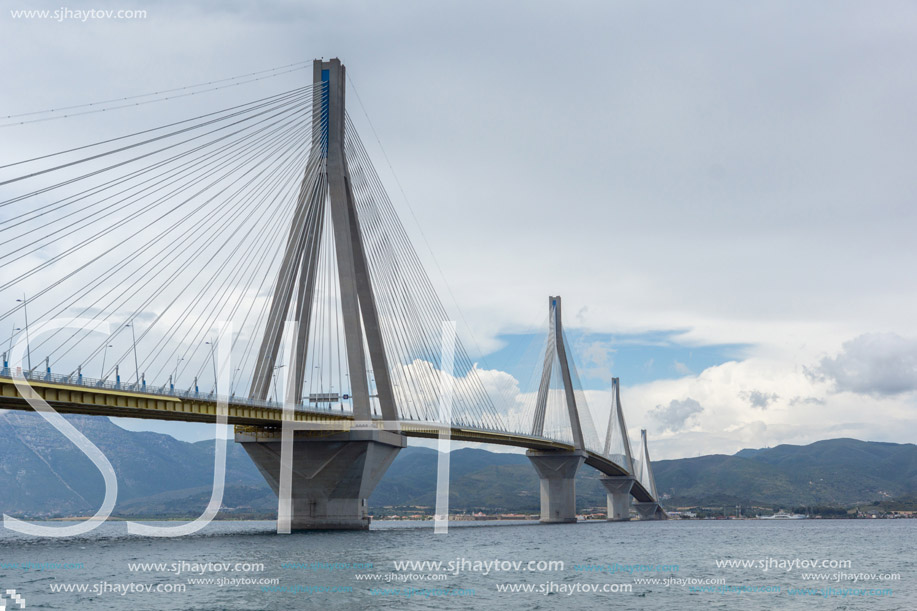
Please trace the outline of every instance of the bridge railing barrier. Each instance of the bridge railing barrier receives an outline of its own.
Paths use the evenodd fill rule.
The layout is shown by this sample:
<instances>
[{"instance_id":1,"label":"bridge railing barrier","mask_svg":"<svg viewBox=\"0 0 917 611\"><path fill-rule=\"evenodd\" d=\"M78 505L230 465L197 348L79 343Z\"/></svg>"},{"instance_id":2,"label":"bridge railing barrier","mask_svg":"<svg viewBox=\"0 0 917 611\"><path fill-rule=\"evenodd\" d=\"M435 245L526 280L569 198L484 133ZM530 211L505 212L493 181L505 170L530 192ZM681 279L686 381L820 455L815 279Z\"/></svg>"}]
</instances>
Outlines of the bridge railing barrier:
<instances>
[{"instance_id":1,"label":"bridge railing barrier","mask_svg":"<svg viewBox=\"0 0 917 611\"><path fill-rule=\"evenodd\" d=\"M72 386L94 390L115 391L125 393L136 393L146 395L169 397L190 400L214 401L218 398L226 399L230 404L280 410L284 405L278 401L252 399L248 397L233 395L229 397L215 397L213 392L203 392L192 389L185 390L166 385L160 386L148 384L143 380L139 383L95 378L75 374L66 375L33 369L24 371L16 368L15 377L21 377L31 381ZM334 409L324 405L301 404L295 407L297 411L307 411L339 415L351 413L347 410ZM5 366L0 369L0 378L13 379L15 374L10 367ZM555 438L555 435L545 434L542 439L563 443L570 443L568 439ZM474 427L478 430L497 433L506 433L512 431L503 431L481 427Z\"/></svg>"},{"instance_id":2,"label":"bridge railing barrier","mask_svg":"<svg viewBox=\"0 0 917 611\"><path fill-rule=\"evenodd\" d=\"M145 383L114 381L103 379L92 378L80 375L67 375L51 373L46 371L29 370L23 371L17 368L15 376L31 381L59 384L78 387L111 391L131 392L149 395L170 397L193 400L214 401L218 398L223 398L234 404L277 409L282 409L283 404L277 401L263 400L257 400L237 395L216 397L212 391L207 392L191 389L185 390L166 385L162 386L152 385ZM0 378L14 379L13 371L9 366L0 368ZM340 413L340 410L335 410L328 408L314 408L310 405L310 409L332 413Z\"/></svg>"}]
</instances>

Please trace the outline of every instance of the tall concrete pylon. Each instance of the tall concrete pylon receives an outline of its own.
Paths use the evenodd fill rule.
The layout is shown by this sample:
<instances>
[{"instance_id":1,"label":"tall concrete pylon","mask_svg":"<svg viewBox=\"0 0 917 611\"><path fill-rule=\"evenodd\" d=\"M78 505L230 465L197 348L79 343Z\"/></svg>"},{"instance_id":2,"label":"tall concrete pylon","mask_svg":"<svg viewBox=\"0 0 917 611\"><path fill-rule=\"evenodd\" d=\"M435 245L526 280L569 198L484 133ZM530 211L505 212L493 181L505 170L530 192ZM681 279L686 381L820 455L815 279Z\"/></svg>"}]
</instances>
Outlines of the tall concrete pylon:
<instances>
[{"instance_id":1,"label":"tall concrete pylon","mask_svg":"<svg viewBox=\"0 0 917 611\"><path fill-rule=\"evenodd\" d=\"M607 519L611 521L625 521L630 520L631 490L636 479L634 472L634 463L620 399L620 378L612 378L612 409L610 413L603 453L607 457L611 458L617 463L624 467L628 474L620 476L605 476L600 479L607 490Z\"/></svg>"},{"instance_id":2,"label":"tall concrete pylon","mask_svg":"<svg viewBox=\"0 0 917 611\"><path fill-rule=\"evenodd\" d=\"M647 433L646 429L641 429L641 462L642 472L639 477L642 484L654 499L658 499L655 481L652 470L647 441Z\"/></svg>"},{"instance_id":3,"label":"tall concrete pylon","mask_svg":"<svg viewBox=\"0 0 917 611\"><path fill-rule=\"evenodd\" d=\"M612 378L612 409L610 413L604 446L603 454L614 459L632 475L634 474L634 466L632 453L620 399L620 378Z\"/></svg>"},{"instance_id":4,"label":"tall concrete pylon","mask_svg":"<svg viewBox=\"0 0 917 611\"><path fill-rule=\"evenodd\" d=\"M530 450L526 453L539 475L541 512L540 519L541 523L567 523L576 521L575 474L587 457L564 340L560 296L550 296L549 301L549 333L542 374L536 401L535 415L532 432L533 436L543 436L548 394L555 358L559 364L565 400L574 442L574 452L541 451Z\"/></svg>"},{"instance_id":5,"label":"tall concrete pylon","mask_svg":"<svg viewBox=\"0 0 917 611\"><path fill-rule=\"evenodd\" d=\"M288 395L287 403L299 405L302 395L318 261L326 212L330 213L349 378L355 424L352 430L318 436L285 418L282 430L240 431L235 434L279 498L278 532L314 529L368 529L370 520L367 499L399 451L406 445L404 435L391 429L398 416L384 345L345 153L345 69L339 59L313 61L312 143L269 312L249 396L266 400L283 337L291 335ZM390 424L385 431L369 426L372 416L364 339L369 352L381 414Z\"/></svg>"},{"instance_id":6,"label":"tall concrete pylon","mask_svg":"<svg viewBox=\"0 0 917 611\"><path fill-rule=\"evenodd\" d=\"M535 417L532 432L533 436L543 436L548 394L555 359L558 361L565 395L566 406L573 437L575 450L585 450L584 439L580 422L564 339L562 319L561 296L549 296L549 336L544 358L543 370L536 401Z\"/></svg>"},{"instance_id":7,"label":"tall concrete pylon","mask_svg":"<svg viewBox=\"0 0 917 611\"><path fill-rule=\"evenodd\" d=\"M365 334L381 412L384 420L395 421L398 417L373 289L360 231L360 220L356 211L344 146L346 72L339 59L315 60L313 67L313 81L323 85L315 87L312 104L312 146L274 292L249 396L263 401L267 397L291 303L296 330L296 359L292 366L295 403L300 403L309 341L310 323L318 257L323 232L326 196L329 204L340 292L340 302L354 417L365 422L371 419L370 394L363 343Z\"/></svg>"},{"instance_id":8,"label":"tall concrete pylon","mask_svg":"<svg viewBox=\"0 0 917 611\"><path fill-rule=\"evenodd\" d=\"M666 515L658 501L658 496L655 482L652 470L647 441L647 433L646 429L641 429L641 434L640 465L639 469L640 473L636 474L637 478L653 499L653 501L643 502L639 502L634 504L642 519L664 519Z\"/></svg>"}]
</instances>

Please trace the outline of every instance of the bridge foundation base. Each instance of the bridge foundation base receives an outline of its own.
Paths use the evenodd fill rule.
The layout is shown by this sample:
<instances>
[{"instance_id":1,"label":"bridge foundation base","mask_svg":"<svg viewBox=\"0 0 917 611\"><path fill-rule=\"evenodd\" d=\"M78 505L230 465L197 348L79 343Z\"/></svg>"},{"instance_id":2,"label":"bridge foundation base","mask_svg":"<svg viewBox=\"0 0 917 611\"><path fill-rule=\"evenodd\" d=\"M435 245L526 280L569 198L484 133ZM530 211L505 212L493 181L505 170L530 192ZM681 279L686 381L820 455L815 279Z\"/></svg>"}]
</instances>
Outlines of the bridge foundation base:
<instances>
[{"instance_id":1,"label":"bridge foundation base","mask_svg":"<svg viewBox=\"0 0 917 611\"><path fill-rule=\"evenodd\" d=\"M354 431L321 437L308 435L303 432L294 433L293 447L290 525L291 530L365 530L369 528L370 520L367 501L373 490L406 442L403 435L387 431L372 430ZM278 432L236 433L236 441L241 444L274 491L279 497L280 485L282 440Z\"/></svg>"},{"instance_id":2,"label":"bridge foundation base","mask_svg":"<svg viewBox=\"0 0 917 611\"><path fill-rule=\"evenodd\" d=\"M567 523L576 522L575 476L579 466L583 464L587 455L584 451L564 452L556 452L528 450L526 454L538 473L540 480L541 523Z\"/></svg>"},{"instance_id":3,"label":"bridge foundation base","mask_svg":"<svg viewBox=\"0 0 917 611\"><path fill-rule=\"evenodd\" d=\"M641 520L656 520L664 518L661 506L656 502L637 502L633 504L640 516Z\"/></svg>"},{"instance_id":4,"label":"bridge foundation base","mask_svg":"<svg viewBox=\"0 0 917 611\"><path fill-rule=\"evenodd\" d=\"M600 478L602 483L605 487L607 491L607 521L630 521L631 490L636 479L630 476L608 476Z\"/></svg>"}]
</instances>

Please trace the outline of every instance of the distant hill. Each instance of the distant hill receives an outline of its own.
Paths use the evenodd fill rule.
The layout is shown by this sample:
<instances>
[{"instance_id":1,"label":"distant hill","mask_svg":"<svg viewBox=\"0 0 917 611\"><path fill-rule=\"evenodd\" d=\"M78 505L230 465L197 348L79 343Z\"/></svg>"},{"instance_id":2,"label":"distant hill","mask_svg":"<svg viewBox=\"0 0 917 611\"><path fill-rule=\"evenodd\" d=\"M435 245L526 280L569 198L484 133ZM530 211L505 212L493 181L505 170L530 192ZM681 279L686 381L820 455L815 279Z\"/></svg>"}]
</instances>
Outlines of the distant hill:
<instances>
[{"instance_id":1,"label":"distant hill","mask_svg":"<svg viewBox=\"0 0 917 611\"><path fill-rule=\"evenodd\" d=\"M654 462L658 490L672 497L667 504L727 504L792 506L822 504L846 505L917 495L917 446L838 439L801 446L782 446L759 450L744 450L732 456L718 455ZM200 514L210 497L214 442L186 443L162 434L125 431L104 417L68 416L68 420L99 446L112 463L118 476L119 490L115 516L191 516ZM23 517L81 516L96 512L105 491L100 473L78 449L37 415L23 412L0 412L0 512ZM450 503L452 510L538 511L539 503L538 480L526 456L466 448L453 453L451 459ZM432 507L435 501L436 451L411 446L400 453L370 499L371 507L414 505ZM228 443L227 478L223 515L268 515L276 511L276 498L240 445ZM577 477L577 499L579 508L604 506L605 494L596 471L584 466Z\"/></svg>"},{"instance_id":2,"label":"distant hill","mask_svg":"<svg viewBox=\"0 0 917 611\"><path fill-rule=\"evenodd\" d=\"M539 481L528 459L522 454L493 453L485 450L466 448L451 452L450 509L469 512L482 509L538 512L540 504ZM370 506L418 505L432 507L435 503L437 458L437 451L428 448L408 447L400 453L370 498ZM605 490L599 480L600 474L592 468L582 468L577 475L577 500L580 507L604 506L606 500Z\"/></svg>"},{"instance_id":3,"label":"distant hill","mask_svg":"<svg viewBox=\"0 0 917 611\"><path fill-rule=\"evenodd\" d=\"M118 477L118 501L115 514L146 515L148 511L183 515L202 511L209 499L213 475L213 441L188 443L163 434L126 431L104 417L66 416L68 420L98 447L110 460ZM65 437L36 414L10 411L0 415L0 509L7 514L34 516L85 515L96 512L104 495L104 484L101 474L87 457ZM264 503L250 509L244 499L257 489L259 498L271 493L262 477L241 447L234 443L228 443L226 504L256 511L272 508ZM204 499L200 504L193 501L198 496Z\"/></svg>"},{"instance_id":4,"label":"distant hill","mask_svg":"<svg viewBox=\"0 0 917 611\"><path fill-rule=\"evenodd\" d=\"M792 506L807 505L853 505L913 495L917 488L917 445L869 442L852 439L834 439L816 442L806 446L784 445L758 450L743 450L732 456L714 455L683 459L655 461L653 467L659 492L671 495L674 501L689 504L707 501L711 502Z\"/></svg>"}]
</instances>

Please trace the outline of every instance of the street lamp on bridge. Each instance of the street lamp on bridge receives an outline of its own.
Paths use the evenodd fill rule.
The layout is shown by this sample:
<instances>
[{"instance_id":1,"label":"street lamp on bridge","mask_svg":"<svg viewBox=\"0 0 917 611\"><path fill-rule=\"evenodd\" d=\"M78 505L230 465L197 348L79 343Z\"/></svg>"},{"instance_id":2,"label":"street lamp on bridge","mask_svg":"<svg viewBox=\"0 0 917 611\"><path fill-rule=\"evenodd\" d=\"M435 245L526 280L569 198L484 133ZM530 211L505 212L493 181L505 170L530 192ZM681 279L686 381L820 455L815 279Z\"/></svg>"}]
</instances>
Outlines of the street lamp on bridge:
<instances>
[{"instance_id":1,"label":"street lamp on bridge","mask_svg":"<svg viewBox=\"0 0 917 611\"><path fill-rule=\"evenodd\" d=\"M26 295L27 294L23 293L23 298L15 300L18 302L21 302L23 305L25 321L25 328L27 343L26 347L27 349L27 359L28 369L30 373L32 368L30 357L30 343L28 327L27 304L27 300Z\"/></svg>"},{"instance_id":2,"label":"street lamp on bridge","mask_svg":"<svg viewBox=\"0 0 917 611\"><path fill-rule=\"evenodd\" d=\"M8 353L11 354L13 338L14 338L15 332L23 330L20 328L15 328L15 327L11 329L11 333L9 345Z\"/></svg>"},{"instance_id":3,"label":"street lamp on bridge","mask_svg":"<svg viewBox=\"0 0 917 611\"><path fill-rule=\"evenodd\" d=\"M136 338L134 328L133 322L125 324L125 327L130 327L132 332L133 348L134 357L135 363L135 384L139 385L140 381L139 368L137 354Z\"/></svg>"},{"instance_id":4,"label":"street lamp on bridge","mask_svg":"<svg viewBox=\"0 0 917 611\"><path fill-rule=\"evenodd\" d=\"M104 382L105 376L105 372L104 368L107 352L107 348L112 347L114 347L110 344L106 344L106 345L103 350L103 358L100 376L100 377Z\"/></svg>"}]
</instances>

